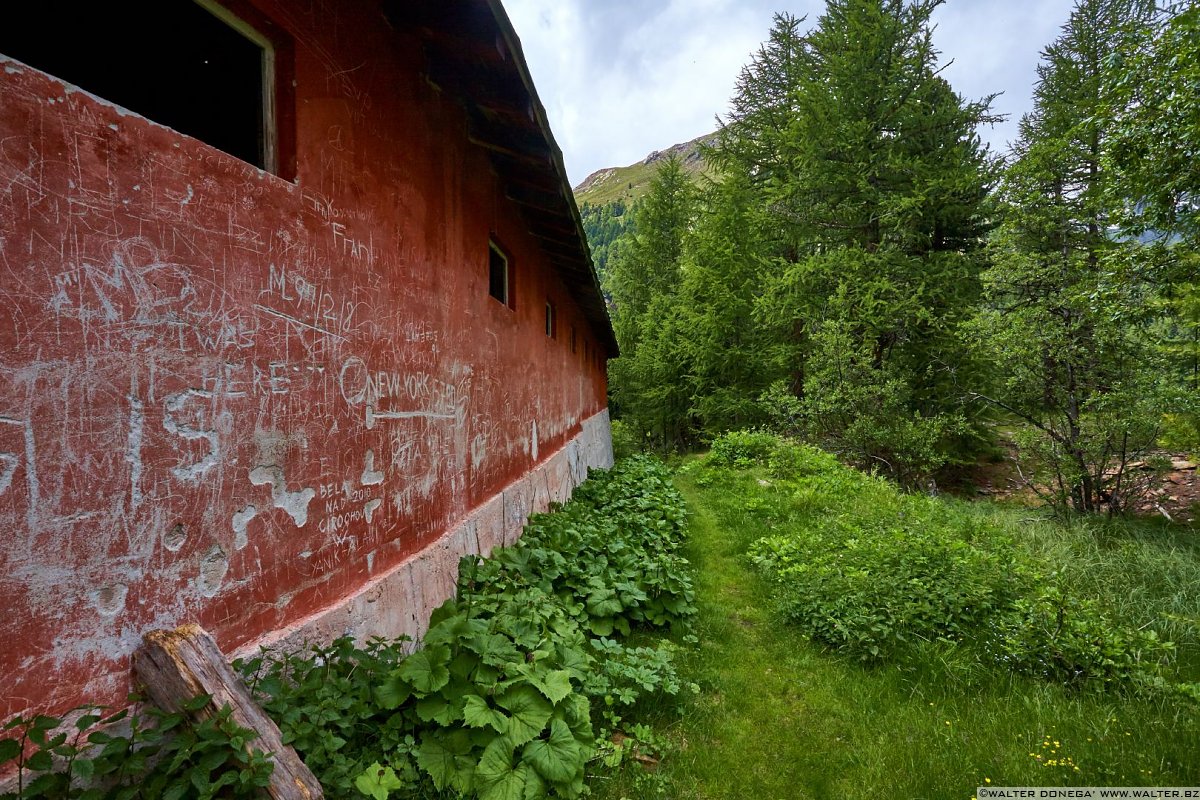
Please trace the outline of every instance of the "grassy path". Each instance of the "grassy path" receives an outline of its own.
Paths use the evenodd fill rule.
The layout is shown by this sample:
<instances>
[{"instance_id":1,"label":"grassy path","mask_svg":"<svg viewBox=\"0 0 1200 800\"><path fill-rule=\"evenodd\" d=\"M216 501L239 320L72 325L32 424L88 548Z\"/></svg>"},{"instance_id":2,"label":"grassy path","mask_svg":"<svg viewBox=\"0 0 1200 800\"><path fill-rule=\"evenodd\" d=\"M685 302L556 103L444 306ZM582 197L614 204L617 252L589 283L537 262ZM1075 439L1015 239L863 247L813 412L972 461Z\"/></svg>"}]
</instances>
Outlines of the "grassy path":
<instances>
[{"instance_id":1,"label":"grassy path","mask_svg":"<svg viewBox=\"0 0 1200 800\"><path fill-rule=\"evenodd\" d=\"M794 798L836 796L836 780L830 777L844 770L849 748L839 746L844 737L837 720L843 711L827 689L830 676L801 637L774 624L765 585L749 569L742 556L755 535L751 529L723 530L702 493L693 486L680 482L692 514L688 555L696 569L700 643L695 670L703 691L687 723L687 749L679 755L674 771L683 796L701 798Z\"/></svg>"},{"instance_id":2,"label":"grassy path","mask_svg":"<svg viewBox=\"0 0 1200 800\"><path fill-rule=\"evenodd\" d=\"M743 557L749 544L764 534L764 521L746 499L758 482L747 474L740 484L699 488L687 476L677 479L691 512L689 556L696 570L699 647L690 669L702 693L666 734L680 748L663 766L670 797L692 800L740 799L773 800L894 797L913 798L971 798L977 785L1197 785L1200 781L1200 716L1192 710L1109 696L1070 694L1045 682L979 670L956 661L951 652L940 663L899 664L873 669L822 651L774 618L768 589Z\"/></svg>"}]
</instances>

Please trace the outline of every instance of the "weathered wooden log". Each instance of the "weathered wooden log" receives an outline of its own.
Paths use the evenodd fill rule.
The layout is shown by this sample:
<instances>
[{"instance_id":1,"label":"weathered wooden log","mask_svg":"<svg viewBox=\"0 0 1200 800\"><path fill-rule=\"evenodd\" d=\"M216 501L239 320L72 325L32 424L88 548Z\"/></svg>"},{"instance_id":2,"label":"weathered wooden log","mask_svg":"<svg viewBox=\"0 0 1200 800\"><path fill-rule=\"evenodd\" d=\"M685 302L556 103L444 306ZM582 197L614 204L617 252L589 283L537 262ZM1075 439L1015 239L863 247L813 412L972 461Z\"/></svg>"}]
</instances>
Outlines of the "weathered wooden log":
<instances>
[{"instance_id":1,"label":"weathered wooden log","mask_svg":"<svg viewBox=\"0 0 1200 800\"><path fill-rule=\"evenodd\" d=\"M202 694L210 695L212 701L193 716L201 720L229 704L235 723L255 731L258 738L247 743L247 749L268 753L274 764L270 784L264 789L269 796L278 800L316 800L324 797L320 784L292 747L283 743L280 730L254 701L246 687L234 673L212 637L200 625L188 624L171 631L157 630L145 634L142 647L133 655L133 667L150 700L169 714L179 712L187 702Z\"/></svg>"}]
</instances>

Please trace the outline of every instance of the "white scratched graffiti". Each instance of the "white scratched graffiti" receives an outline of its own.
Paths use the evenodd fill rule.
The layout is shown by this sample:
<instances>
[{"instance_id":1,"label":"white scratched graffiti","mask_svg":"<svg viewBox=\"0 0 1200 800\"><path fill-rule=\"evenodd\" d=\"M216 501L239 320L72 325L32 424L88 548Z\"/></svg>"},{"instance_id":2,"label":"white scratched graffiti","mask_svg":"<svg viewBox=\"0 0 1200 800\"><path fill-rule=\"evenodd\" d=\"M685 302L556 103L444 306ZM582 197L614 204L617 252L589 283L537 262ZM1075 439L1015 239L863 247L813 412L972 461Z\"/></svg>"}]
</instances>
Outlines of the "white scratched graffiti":
<instances>
[{"instance_id":1,"label":"white scratched graffiti","mask_svg":"<svg viewBox=\"0 0 1200 800\"><path fill-rule=\"evenodd\" d=\"M283 360L246 360L242 361L226 361L219 364L206 363L201 383L203 389L215 396L233 399L248 397L258 398L292 394L324 389L325 366L321 364L309 362L295 363Z\"/></svg>"},{"instance_id":2,"label":"white scratched graffiti","mask_svg":"<svg viewBox=\"0 0 1200 800\"><path fill-rule=\"evenodd\" d=\"M253 309L265 318L285 322L289 333L296 337L312 359L326 358L331 347L346 343L359 327L359 309L362 303L339 298L335 293L305 276L296 268L273 263L269 265L267 283L258 291L258 301L252 305Z\"/></svg>"},{"instance_id":3,"label":"white scratched graffiti","mask_svg":"<svg viewBox=\"0 0 1200 800\"><path fill-rule=\"evenodd\" d=\"M351 405L364 405L364 424L371 430L379 420L425 420L462 422L469 399L454 385L423 372L410 372L402 374L393 370L371 370L361 358L353 356L344 361L339 372L339 389L344 400ZM396 404L414 407L397 409ZM384 409L383 403L393 406Z\"/></svg>"},{"instance_id":4,"label":"white scratched graffiti","mask_svg":"<svg viewBox=\"0 0 1200 800\"><path fill-rule=\"evenodd\" d=\"M36 446L33 425L29 419L21 419L0 415L0 426L10 426L20 428L24 446L26 487L28 503L26 515L28 524L33 531L40 504L41 489L36 462ZM6 467L7 477L6 488L10 485L16 467L17 453L5 453L12 462Z\"/></svg>"},{"instance_id":5,"label":"white scratched graffiti","mask_svg":"<svg viewBox=\"0 0 1200 800\"><path fill-rule=\"evenodd\" d=\"M115 243L106 263L83 263L54 276L54 293L48 305L55 313L87 322L112 323L134 323L140 326L153 327L178 323L177 315L169 313L185 305L195 294L188 271L183 267L163 260L156 247L144 237L132 237Z\"/></svg>"},{"instance_id":6,"label":"white scratched graffiti","mask_svg":"<svg viewBox=\"0 0 1200 800\"><path fill-rule=\"evenodd\" d=\"M187 419L181 417L188 412L188 405L195 400L210 401L214 398L212 392L195 389L190 389L167 396L164 401L163 427L169 432L187 441L204 441L209 449L201 458L189 464L181 463L171 470L172 474L181 481L195 482L219 463L220 457L219 439L216 430L200 428ZM192 410L191 415L199 417L197 410Z\"/></svg>"},{"instance_id":7,"label":"white scratched graffiti","mask_svg":"<svg viewBox=\"0 0 1200 800\"><path fill-rule=\"evenodd\" d=\"M0 494L5 493L11 485L12 478L20 461L15 453L0 452Z\"/></svg>"},{"instance_id":8,"label":"white scratched graffiti","mask_svg":"<svg viewBox=\"0 0 1200 800\"><path fill-rule=\"evenodd\" d=\"M59 317L77 320L83 327L88 342L108 347L128 343L153 346L171 345L181 351L219 352L228 349L253 348L259 325L252 317L224 309L228 299L223 291L209 286L202 299L192 268L169 260L148 238L137 236L114 241L107 256L97 261L86 260L52 276L53 290L46 307Z\"/></svg>"},{"instance_id":9,"label":"white scratched graffiti","mask_svg":"<svg viewBox=\"0 0 1200 800\"><path fill-rule=\"evenodd\" d=\"M347 229L345 225L339 222L332 222L330 226L335 246L342 255L363 261L368 265L373 265L375 261L375 256L373 236L364 241L347 235Z\"/></svg>"}]
</instances>

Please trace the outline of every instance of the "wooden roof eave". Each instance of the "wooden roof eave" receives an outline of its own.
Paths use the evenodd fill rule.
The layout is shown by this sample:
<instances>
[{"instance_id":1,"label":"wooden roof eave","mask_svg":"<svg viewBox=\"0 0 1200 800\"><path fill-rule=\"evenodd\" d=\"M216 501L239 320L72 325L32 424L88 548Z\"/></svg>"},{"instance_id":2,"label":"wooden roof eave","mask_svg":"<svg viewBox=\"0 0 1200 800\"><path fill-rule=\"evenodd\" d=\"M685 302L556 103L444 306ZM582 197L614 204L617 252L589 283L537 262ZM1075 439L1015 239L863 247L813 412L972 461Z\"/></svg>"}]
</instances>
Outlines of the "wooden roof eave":
<instances>
[{"instance_id":1,"label":"wooden roof eave","mask_svg":"<svg viewBox=\"0 0 1200 800\"><path fill-rule=\"evenodd\" d=\"M461 100L467 113L469 141L485 150L506 186L506 196L521 209L531 232L563 277L567 288L596 331L609 356L615 357L619 351L562 158L528 69L519 40L499 0L470 0L453 3L395 0L384 7L391 24L416 31L425 44L430 80ZM469 12L486 8L486 16Z\"/></svg>"}]
</instances>

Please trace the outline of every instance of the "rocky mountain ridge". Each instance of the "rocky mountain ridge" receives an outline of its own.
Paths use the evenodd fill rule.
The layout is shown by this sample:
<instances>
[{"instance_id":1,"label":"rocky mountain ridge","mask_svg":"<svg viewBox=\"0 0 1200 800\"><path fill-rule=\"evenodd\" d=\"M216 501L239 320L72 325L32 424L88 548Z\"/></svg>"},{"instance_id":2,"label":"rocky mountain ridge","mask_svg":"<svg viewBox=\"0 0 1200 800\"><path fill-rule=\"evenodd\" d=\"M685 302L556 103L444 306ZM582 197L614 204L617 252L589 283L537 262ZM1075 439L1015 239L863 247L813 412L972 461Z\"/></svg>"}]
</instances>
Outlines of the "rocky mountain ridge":
<instances>
[{"instance_id":1,"label":"rocky mountain ridge","mask_svg":"<svg viewBox=\"0 0 1200 800\"><path fill-rule=\"evenodd\" d=\"M664 150L652 152L639 162L623 167L610 167L596 171L583 180L573 191L578 204L590 203L594 205L600 205L618 200L632 202L640 198L648 189L650 181L661 162L673 155L679 158L685 170L694 176L702 175L707 167L702 154L702 147L712 142L717 134L713 132L684 143L672 145Z\"/></svg>"}]
</instances>

